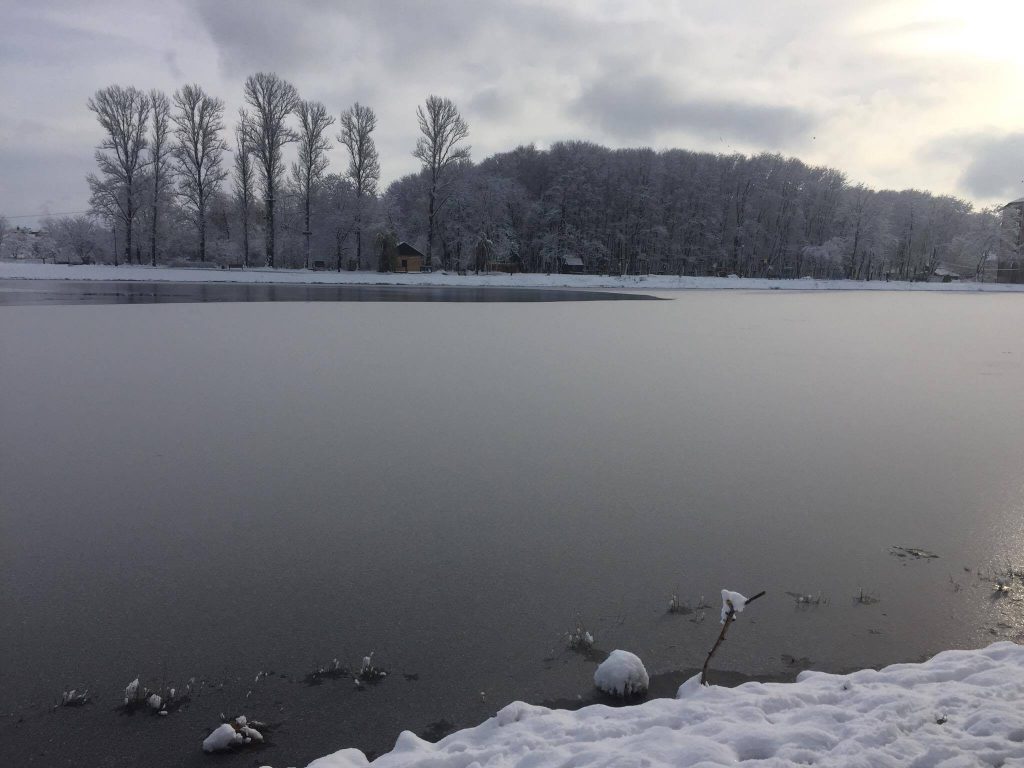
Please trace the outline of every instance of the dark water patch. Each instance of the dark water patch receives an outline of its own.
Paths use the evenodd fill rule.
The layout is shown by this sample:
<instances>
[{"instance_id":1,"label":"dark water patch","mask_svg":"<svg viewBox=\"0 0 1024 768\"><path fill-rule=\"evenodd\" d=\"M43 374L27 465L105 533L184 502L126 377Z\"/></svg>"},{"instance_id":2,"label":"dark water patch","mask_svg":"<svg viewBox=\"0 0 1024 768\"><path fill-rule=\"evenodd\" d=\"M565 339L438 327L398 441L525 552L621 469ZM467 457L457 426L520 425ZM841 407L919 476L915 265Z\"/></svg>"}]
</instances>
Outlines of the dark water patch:
<instances>
[{"instance_id":1,"label":"dark water patch","mask_svg":"<svg viewBox=\"0 0 1024 768\"><path fill-rule=\"evenodd\" d=\"M236 283L189 283L118 281L9 280L0 280L0 306L143 304L253 302L393 302L492 303L598 301L621 300L656 300L651 296L604 291L550 288L467 286L418 286Z\"/></svg>"}]
</instances>

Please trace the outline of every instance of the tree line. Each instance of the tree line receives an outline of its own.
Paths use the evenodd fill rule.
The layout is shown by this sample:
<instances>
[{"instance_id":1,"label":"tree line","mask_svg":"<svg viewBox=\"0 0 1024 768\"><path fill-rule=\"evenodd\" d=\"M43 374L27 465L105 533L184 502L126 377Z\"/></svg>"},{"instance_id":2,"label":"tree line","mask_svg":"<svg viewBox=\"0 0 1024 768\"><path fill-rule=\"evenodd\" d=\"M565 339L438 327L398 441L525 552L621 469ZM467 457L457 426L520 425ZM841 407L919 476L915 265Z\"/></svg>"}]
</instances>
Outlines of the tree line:
<instances>
[{"instance_id":1,"label":"tree line","mask_svg":"<svg viewBox=\"0 0 1024 768\"><path fill-rule=\"evenodd\" d=\"M611 149L583 141L556 142L547 150L525 145L474 163L470 158L469 127L452 100L432 95L415 110L419 133L412 151L422 168L380 190L381 161L373 139L378 120L372 108L355 102L336 117L320 102L302 99L294 86L274 73L255 73L243 83L243 104L229 132L223 101L191 83L170 94L114 85L99 90L88 102L105 134L95 152L97 171L89 175L90 213L46 222L42 256L64 261L166 264L197 262L295 268L392 269L396 241L404 239L423 250L429 267L455 270L586 271L598 272L868 279L920 279L942 266L969 278L993 277L995 254L1019 248L998 209L975 210L966 200L914 190L875 190L849 181L841 171L774 154L716 154L681 150ZM329 151L340 144L348 163L342 171L330 170ZM285 164L284 150L294 143L294 163ZM262 235L262 254L254 254L253 244ZM7 228L0 221L0 250Z\"/></svg>"}]
</instances>

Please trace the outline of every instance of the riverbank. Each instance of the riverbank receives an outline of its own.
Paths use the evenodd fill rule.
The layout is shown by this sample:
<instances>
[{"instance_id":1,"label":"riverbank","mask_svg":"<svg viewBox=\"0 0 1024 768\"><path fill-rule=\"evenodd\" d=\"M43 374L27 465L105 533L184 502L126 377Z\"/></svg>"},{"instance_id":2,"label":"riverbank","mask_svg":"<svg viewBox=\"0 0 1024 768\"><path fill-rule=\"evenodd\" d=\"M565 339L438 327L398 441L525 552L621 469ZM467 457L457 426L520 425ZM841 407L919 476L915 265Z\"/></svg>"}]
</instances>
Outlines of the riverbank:
<instances>
[{"instance_id":1,"label":"riverbank","mask_svg":"<svg viewBox=\"0 0 1024 768\"><path fill-rule=\"evenodd\" d=\"M863 291L1024 292L1024 285L995 283L873 281L697 277L665 275L612 276L528 273L459 274L441 271L426 273L330 272L257 268L242 270L207 268L177 268L141 266L73 265L9 262L0 262L0 279L27 279L178 282L428 286L512 287L641 290L779 290L796 291L850 290Z\"/></svg>"},{"instance_id":2,"label":"riverbank","mask_svg":"<svg viewBox=\"0 0 1024 768\"><path fill-rule=\"evenodd\" d=\"M778 768L801 765L939 766L1004 765L1024 759L1024 647L1002 641L977 651L946 651L921 664L902 664L840 676L817 672L803 672L794 683L747 683L736 688L700 687L693 678L681 686L675 699L657 699L632 707L618 708L596 705L572 712L514 702L479 726L454 733L434 745L407 731L400 735L393 750L372 762L376 768L420 768L459 765L486 765L490 768L633 765L672 768L695 765L723 766L752 761L769 761ZM362 768L370 763L360 751L348 748L312 762L307 768Z\"/></svg>"}]
</instances>

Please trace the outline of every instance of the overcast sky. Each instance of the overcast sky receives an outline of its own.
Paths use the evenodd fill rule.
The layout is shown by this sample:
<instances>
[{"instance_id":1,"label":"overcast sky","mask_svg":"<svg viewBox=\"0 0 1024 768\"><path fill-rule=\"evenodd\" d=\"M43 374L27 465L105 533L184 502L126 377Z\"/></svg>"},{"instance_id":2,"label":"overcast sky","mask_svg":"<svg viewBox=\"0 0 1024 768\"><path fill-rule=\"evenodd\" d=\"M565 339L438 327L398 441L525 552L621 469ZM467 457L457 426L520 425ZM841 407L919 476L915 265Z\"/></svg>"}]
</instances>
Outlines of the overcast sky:
<instances>
[{"instance_id":1,"label":"overcast sky","mask_svg":"<svg viewBox=\"0 0 1024 768\"><path fill-rule=\"evenodd\" d=\"M509 0L501 3L484 0L174 0L119 2L100 0L0 0L0 213L9 216L83 210L88 203L84 175L93 169L93 149L102 134L85 101L98 88L115 83L171 91L189 81L226 100L232 125L246 75L259 70L274 70L336 114L356 100L374 107L379 119L377 138L385 183L415 169L416 105L432 93L453 98L470 124L474 160L531 141L542 148L559 139L584 139L612 146L679 147L712 151L779 152L843 169L851 179L877 187L930 189L986 204L1024 196L1024 5L1017 0L756 0ZM332 168L343 168L341 151L333 151Z\"/></svg>"}]
</instances>

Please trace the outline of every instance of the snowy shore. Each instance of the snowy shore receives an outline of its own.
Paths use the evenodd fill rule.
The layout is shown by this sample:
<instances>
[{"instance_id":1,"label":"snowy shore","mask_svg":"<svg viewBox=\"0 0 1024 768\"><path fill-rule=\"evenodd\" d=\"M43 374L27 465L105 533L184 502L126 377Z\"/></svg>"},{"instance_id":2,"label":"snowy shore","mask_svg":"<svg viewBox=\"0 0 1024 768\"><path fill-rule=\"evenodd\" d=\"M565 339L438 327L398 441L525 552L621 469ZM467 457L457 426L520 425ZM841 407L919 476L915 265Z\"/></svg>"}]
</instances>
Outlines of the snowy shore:
<instances>
[{"instance_id":1,"label":"snowy shore","mask_svg":"<svg viewBox=\"0 0 1024 768\"><path fill-rule=\"evenodd\" d=\"M376 768L451 768L478 765L490 768L566 766L581 768L604 766L727 766L750 762L780 768L799 765L884 767L891 766L947 767L1024 765L1024 647L1001 641L978 651L946 651L921 664L898 664L879 670L863 670L845 676L804 671L794 683L747 683L736 688L700 687L695 679L683 684L676 699L656 699L636 706L617 708L597 705L574 711L552 710L519 702L508 705L480 726L453 733L434 745L407 731L400 734L394 749L371 763ZM307 768L358 768L370 764L359 750L346 749L314 761Z\"/></svg>"},{"instance_id":2,"label":"snowy shore","mask_svg":"<svg viewBox=\"0 0 1024 768\"><path fill-rule=\"evenodd\" d=\"M751 278L685 277L669 275L613 276L530 273L510 275L503 273L461 275L439 271L430 273L327 272L257 269L237 270L135 266L70 265L0 261L0 279L23 279L176 282L261 283L363 285L509 287L644 290L652 291L708 289L759 290L810 290L1004 292L1024 292L1024 285L964 282L901 282L795 279L782 280Z\"/></svg>"}]
</instances>

